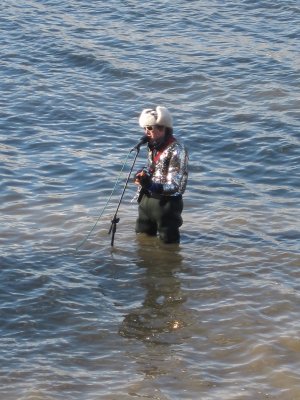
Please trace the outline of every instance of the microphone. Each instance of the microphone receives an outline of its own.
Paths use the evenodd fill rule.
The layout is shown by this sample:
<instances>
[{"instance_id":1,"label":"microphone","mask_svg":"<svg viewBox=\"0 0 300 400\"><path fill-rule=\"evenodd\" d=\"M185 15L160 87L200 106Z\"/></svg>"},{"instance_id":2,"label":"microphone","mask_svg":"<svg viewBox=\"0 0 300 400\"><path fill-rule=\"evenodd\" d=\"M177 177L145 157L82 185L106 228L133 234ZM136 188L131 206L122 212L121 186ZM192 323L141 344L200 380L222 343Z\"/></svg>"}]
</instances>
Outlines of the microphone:
<instances>
[{"instance_id":1,"label":"microphone","mask_svg":"<svg viewBox=\"0 0 300 400\"><path fill-rule=\"evenodd\" d=\"M145 135L143 135L140 139L138 143L132 148L131 152L135 150L138 151L140 150L140 147L148 142L148 137Z\"/></svg>"}]
</instances>

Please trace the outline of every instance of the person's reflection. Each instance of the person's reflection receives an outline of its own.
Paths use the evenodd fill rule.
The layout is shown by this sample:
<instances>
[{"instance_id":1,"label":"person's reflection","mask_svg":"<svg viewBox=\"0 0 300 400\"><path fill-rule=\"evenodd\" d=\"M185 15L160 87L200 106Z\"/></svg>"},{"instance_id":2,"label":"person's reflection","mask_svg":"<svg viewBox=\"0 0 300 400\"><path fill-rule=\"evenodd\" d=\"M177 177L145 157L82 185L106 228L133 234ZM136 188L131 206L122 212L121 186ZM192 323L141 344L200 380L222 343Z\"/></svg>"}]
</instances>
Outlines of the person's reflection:
<instances>
[{"instance_id":1,"label":"person's reflection","mask_svg":"<svg viewBox=\"0 0 300 400\"><path fill-rule=\"evenodd\" d=\"M145 299L141 307L131 312L125 317L119 330L120 335L130 338L136 338L145 341L165 344L178 342L180 329L185 325L184 320L184 312L182 305L185 301L180 286L180 279L175 275L181 268L182 258L180 254L180 249L178 245L164 245L153 239L148 239L138 238L138 252L137 265L145 269L145 275L142 285L146 291Z\"/></svg>"}]
</instances>

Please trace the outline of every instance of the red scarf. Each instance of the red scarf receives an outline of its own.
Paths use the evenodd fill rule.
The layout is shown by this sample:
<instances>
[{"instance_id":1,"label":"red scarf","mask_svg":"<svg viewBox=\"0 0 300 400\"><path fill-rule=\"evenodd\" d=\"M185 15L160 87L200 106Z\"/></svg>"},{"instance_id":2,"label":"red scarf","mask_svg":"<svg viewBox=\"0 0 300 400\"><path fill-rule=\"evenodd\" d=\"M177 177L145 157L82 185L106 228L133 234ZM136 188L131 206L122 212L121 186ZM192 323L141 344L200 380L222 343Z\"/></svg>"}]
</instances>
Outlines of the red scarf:
<instances>
[{"instance_id":1,"label":"red scarf","mask_svg":"<svg viewBox=\"0 0 300 400\"><path fill-rule=\"evenodd\" d=\"M176 140L173 136L169 136L166 141L160 149L156 151L155 156L154 154L152 158L153 164L154 165L155 165L159 159L161 155L169 145L176 141Z\"/></svg>"},{"instance_id":2,"label":"red scarf","mask_svg":"<svg viewBox=\"0 0 300 400\"><path fill-rule=\"evenodd\" d=\"M164 152L169 145L176 141L176 140L173 136L169 136L161 148L155 152L155 156L154 154L154 150L152 150L152 155L153 153L152 160L152 164L149 169L149 171L151 175L153 174L155 170L155 166L163 152Z\"/></svg>"}]
</instances>

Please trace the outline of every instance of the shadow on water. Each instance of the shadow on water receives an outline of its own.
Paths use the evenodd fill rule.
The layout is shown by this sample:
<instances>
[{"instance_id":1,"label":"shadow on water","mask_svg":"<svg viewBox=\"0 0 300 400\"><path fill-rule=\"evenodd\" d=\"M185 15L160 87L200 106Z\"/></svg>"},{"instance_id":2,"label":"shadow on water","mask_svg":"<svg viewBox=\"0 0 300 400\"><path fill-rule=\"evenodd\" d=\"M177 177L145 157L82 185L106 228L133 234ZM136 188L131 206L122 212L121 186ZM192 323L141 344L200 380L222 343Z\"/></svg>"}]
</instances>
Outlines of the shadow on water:
<instances>
[{"instance_id":1,"label":"shadow on water","mask_svg":"<svg viewBox=\"0 0 300 400\"><path fill-rule=\"evenodd\" d=\"M119 329L119 334L124 337L137 339L147 343L170 344L181 342L182 338L179 333L186 324L184 316L184 308L185 298L181 288L180 279L175 275L182 270L182 258L179 245L165 245L161 243L156 239L137 236L137 256L136 265L146 271L142 279L142 286L145 291L145 296L141 306L130 311L125 317Z\"/></svg>"}]
</instances>

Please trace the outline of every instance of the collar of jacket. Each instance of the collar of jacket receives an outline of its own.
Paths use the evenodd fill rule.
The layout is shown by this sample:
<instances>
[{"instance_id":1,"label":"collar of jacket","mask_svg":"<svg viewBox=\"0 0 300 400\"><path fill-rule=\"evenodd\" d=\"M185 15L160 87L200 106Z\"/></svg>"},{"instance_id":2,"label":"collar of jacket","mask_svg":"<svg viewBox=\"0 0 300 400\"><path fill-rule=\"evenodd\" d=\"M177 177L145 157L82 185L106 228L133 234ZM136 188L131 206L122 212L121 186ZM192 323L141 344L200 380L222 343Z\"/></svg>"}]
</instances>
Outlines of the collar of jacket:
<instances>
[{"instance_id":1,"label":"collar of jacket","mask_svg":"<svg viewBox=\"0 0 300 400\"><path fill-rule=\"evenodd\" d=\"M171 144L176 141L175 137L173 136L168 136L160 146L158 147L155 146L153 149L149 146L149 147L153 154L152 159L154 164L156 163L165 149Z\"/></svg>"}]
</instances>

